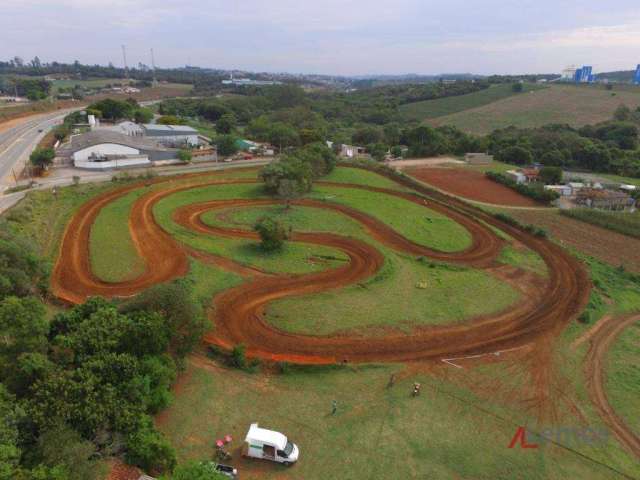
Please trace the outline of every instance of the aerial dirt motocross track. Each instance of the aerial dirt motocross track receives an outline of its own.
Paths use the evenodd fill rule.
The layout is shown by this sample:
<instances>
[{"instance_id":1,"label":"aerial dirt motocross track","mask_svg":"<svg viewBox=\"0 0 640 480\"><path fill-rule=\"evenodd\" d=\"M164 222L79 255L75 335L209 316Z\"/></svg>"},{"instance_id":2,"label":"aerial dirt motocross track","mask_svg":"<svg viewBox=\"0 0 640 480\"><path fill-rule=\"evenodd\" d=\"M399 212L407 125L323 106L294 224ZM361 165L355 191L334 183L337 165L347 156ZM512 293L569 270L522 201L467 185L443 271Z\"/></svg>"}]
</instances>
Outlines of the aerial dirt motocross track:
<instances>
[{"instance_id":1,"label":"aerial dirt motocross track","mask_svg":"<svg viewBox=\"0 0 640 480\"><path fill-rule=\"evenodd\" d=\"M506 312L455 325L417 329L410 334L391 334L380 337L318 336L287 333L277 329L264 321L264 309L269 302L288 296L309 294L342 287L367 279L380 269L384 261L383 255L369 243L332 233L294 232L291 241L329 246L343 251L350 259L345 265L320 272L302 275L255 275L239 286L222 292L215 299L214 329L204 340L227 348L242 343L250 356L271 360L301 363L320 363L419 360L492 352L518 347L550 335L557 335L583 308L588 298L591 283L581 263L550 241L528 234L465 203L389 175L390 179L415 189L424 196L387 189L350 184L317 183L334 187L363 189L396 196L445 214L468 230L472 237L472 245L464 251L452 253L439 252L414 243L372 216L352 208L324 201L300 200L294 203L315 208L331 209L358 221L373 238L396 251L491 271L500 265L495 260L505 243L486 224L499 228L540 255L548 265L549 273L546 286L537 301L525 301ZM198 180L198 174L190 176L186 184L148 193L139 198L133 206L129 224L133 242L148 268L141 276L131 281L113 284L99 280L91 271L88 246L92 224L102 207L142 185L133 185L98 196L80 208L66 228L52 279L52 288L56 296L71 303L78 303L93 295L120 297L133 295L152 285L185 275L189 268L188 257L192 250L172 238L155 220L152 210L158 201L177 192L192 188L233 183L256 183L251 180ZM255 238L254 232L233 228L212 227L200 220L203 213L215 209L273 204L273 200L253 200L240 199L197 203L174 211L174 221L198 233L236 238ZM220 266L234 264L226 259Z\"/></svg>"}]
</instances>

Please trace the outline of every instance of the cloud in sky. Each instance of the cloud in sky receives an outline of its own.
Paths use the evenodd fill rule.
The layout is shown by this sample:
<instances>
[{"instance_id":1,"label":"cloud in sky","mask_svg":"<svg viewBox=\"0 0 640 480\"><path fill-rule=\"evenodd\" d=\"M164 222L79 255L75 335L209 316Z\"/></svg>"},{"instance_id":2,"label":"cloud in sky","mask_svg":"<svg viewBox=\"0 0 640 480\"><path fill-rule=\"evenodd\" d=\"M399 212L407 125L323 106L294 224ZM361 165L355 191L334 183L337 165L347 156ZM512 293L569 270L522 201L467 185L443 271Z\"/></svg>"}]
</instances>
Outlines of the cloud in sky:
<instances>
[{"instance_id":1,"label":"cloud in sky","mask_svg":"<svg viewBox=\"0 0 640 480\"><path fill-rule=\"evenodd\" d=\"M558 72L567 64L593 63L597 71L630 69L640 61L640 11L635 0L613 0L609 2L590 0L450 0L446 2L426 0L326 0L319 2L292 0L108 0L0 0L2 4L0 19L0 58L40 56L43 60L73 61L121 64L120 44L127 44L130 63L149 63L149 48L154 47L160 66L178 66L187 63L205 66L265 71L311 72L340 74L473 72L494 73Z\"/></svg>"}]
</instances>

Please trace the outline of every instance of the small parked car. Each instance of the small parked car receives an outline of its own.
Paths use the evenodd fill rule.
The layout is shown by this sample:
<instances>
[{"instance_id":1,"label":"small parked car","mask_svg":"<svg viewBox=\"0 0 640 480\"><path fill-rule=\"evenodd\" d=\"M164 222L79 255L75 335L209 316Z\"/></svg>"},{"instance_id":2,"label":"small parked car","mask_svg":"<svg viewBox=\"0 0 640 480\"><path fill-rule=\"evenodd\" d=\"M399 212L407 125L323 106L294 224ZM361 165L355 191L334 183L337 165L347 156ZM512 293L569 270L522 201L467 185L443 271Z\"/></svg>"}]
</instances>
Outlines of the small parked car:
<instances>
[{"instance_id":1,"label":"small parked car","mask_svg":"<svg viewBox=\"0 0 640 480\"><path fill-rule=\"evenodd\" d=\"M232 479L238 479L238 473L237 469L232 466L221 464L212 461L204 463L209 467L211 473L219 473Z\"/></svg>"}]
</instances>

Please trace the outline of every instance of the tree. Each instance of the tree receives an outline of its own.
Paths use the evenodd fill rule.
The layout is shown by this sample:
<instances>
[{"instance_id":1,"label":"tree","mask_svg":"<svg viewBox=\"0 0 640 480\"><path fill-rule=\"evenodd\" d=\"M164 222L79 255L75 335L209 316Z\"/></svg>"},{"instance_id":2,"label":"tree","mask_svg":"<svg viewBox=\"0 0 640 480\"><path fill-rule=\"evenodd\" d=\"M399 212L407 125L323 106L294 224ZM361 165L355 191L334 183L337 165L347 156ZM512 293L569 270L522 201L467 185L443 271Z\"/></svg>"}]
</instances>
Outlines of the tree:
<instances>
[{"instance_id":1,"label":"tree","mask_svg":"<svg viewBox=\"0 0 640 480\"><path fill-rule=\"evenodd\" d=\"M194 297L192 285L185 280L178 280L170 283L158 285L146 290L134 298L123 304L120 311L125 314L131 314L137 312L155 312L160 314L166 319L166 323L169 330L169 351L180 357L190 352L199 342L205 331L210 327L201 305Z\"/></svg>"},{"instance_id":2,"label":"tree","mask_svg":"<svg viewBox=\"0 0 640 480\"><path fill-rule=\"evenodd\" d=\"M275 123L270 127L268 136L269 142L278 147L278 151L282 152L284 148L298 145L300 142L299 136L296 130L292 127L283 123Z\"/></svg>"},{"instance_id":3,"label":"tree","mask_svg":"<svg viewBox=\"0 0 640 480\"><path fill-rule=\"evenodd\" d=\"M225 157L231 156L238 152L239 148L237 144L237 140L235 136L231 135L221 135L216 138L216 142L218 155Z\"/></svg>"},{"instance_id":4,"label":"tree","mask_svg":"<svg viewBox=\"0 0 640 480\"><path fill-rule=\"evenodd\" d=\"M236 127L237 121L235 115L232 113L226 113L219 118L215 125L216 132L219 134L223 134L227 135L232 133Z\"/></svg>"},{"instance_id":5,"label":"tree","mask_svg":"<svg viewBox=\"0 0 640 480\"><path fill-rule=\"evenodd\" d=\"M18 426L24 418L24 413L18 404L15 397L8 392L4 386L0 382L0 480L11 480L17 477L21 455L21 450L19 447L20 434Z\"/></svg>"},{"instance_id":6,"label":"tree","mask_svg":"<svg viewBox=\"0 0 640 480\"><path fill-rule=\"evenodd\" d=\"M259 175L265 184L265 187L268 193L277 195L280 185L283 180L288 180L296 183L296 190L303 193L307 192L311 189L313 178L313 172L310 164L294 156L287 156L277 162L270 163L261 170Z\"/></svg>"},{"instance_id":7,"label":"tree","mask_svg":"<svg viewBox=\"0 0 640 480\"><path fill-rule=\"evenodd\" d=\"M384 160L388 151L388 147L381 143L377 143L372 145L367 146L367 149L373 159L380 162Z\"/></svg>"},{"instance_id":8,"label":"tree","mask_svg":"<svg viewBox=\"0 0 640 480\"><path fill-rule=\"evenodd\" d=\"M520 93L523 92L524 88L523 83L519 82L512 84L512 91L516 93Z\"/></svg>"},{"instance_id":9,"label":"tree","mask_svg":"<svg viewBox=\"0 0 640 480\"><path fill-rule=\"evenodd\" d=\"M561 168L556 166L545 166L540 169L539 174L539 178L546 184L557 184L562 181L563 173Z\"/></svg>"},{"instance_id":10,"label":"tree","mask_svg":"<svg viewBox=\"0 0 640 480\"><path fill-rule=\"evenodd\" d=\"M354 132L352 136L352 140L354 144L361 145L368 145L377 143L381 142L382 138L382 133L378 127L367 126L359 129Z\"/></svg>"},{"instance_id":11,"label":"tree","mask_svg":"<svg viewBox=\"0 0 640 480\"><path fill-rule=\"evenodd\" d=\"M109 98L96 102L87 108L91 110L99 110L103 119L114 121L132 117L137 104L134 105L135 101L133 103L127 100L123 101L122 101Z\"/></svg>"},{"instance_id":12,"label":"tree","mask_svg":"<svg viewBox=\"0 0 640 480\"><path fill-rule=\"evenodd\" d=\"M57 467L66 473L65 479L72 480L92 480L97 478L97 466L95 461L91 459L97 448L90 442L85 440L75 431L62 423L52 428L45 431L38 439L38 452L43 464L49 467Z\"/></svg>"},{"instance_id":13,"label":"tree","mask_svg":"<svg viewBox=\"0 0 640 480\"><path fill-rule=\"evenodd\" d=\"M45 169L52 164L55 157L55 151L51 148L36 148L30 155L30 160L31 164L35 166L40 168Z\"/></svg>"},{"instance_id":14,"label":"tree","mask_svg":"<svg viewBox=\"0 0 640 480\"><path fill-rule=\"evenodd\" d=\"M400 146L396 145L397 146L393 146L390 150L390 152L393 158L401 158L402 156L402 149Z\"/></svg>"},{"instance_id":15,"label":"tree","mask_svg":"<svg viewBox=\"0 0 640 480\"><path fill-rule=\"evenodd\" d=\"M127 438L127 448L126 459L128 463L136 465L149 472L172 472L176 465L176 455L174 450L170 443L158 432L153 428L152 421L149 417L145 417L142 426Z\"/></svg>"},{"instance_id":16,"label":"tree","mask_svg":"<svg viewBox=\"0 0 640 480\"><path fill-rule=\"evenodd\" d=\"M134 115L134 119L135 123L140 124L147 124L151 122L154 116L153 111L147 108L140 108L135 111Z\"/></svg>"},{"instance_id":17,"label":"tree","mask_svg":"<svg viewBox=\"0 0 640 480\"><path fill-rule=\"evenodd\" d=\"M45 308L38 300L29 297L21 299L16 297L6 297L0 304L0 354L2 359L11 363L21 354L29 352L41 352L45 350L47 343L48 323L45 318Z\"/></svg>"},{"instance_id":18,"label":"tree","mask_svg":"<svg viewBox=\"0 0 640 480\"><path fill-rule=\"evenodd\" d=\"M158 124L167 125L182 125L186 122L183 120L176 116L172 115L165 115L158 118L157 121Z\"/></svg>"},{"instance_id":19,"label":"tree","mask_svg":"<svg viewBox=\"0 0 640 480\"><path fill-rule=\"evenodd\" d=\"M517 145L515 146L511 146L501 150L498 156L498 160L511 164L522 165L531 163L533 158L531 152L523 147Z\"/></svg>"},{"instance_id":20,"label":"tree","mask_svg":"<svg viewBox=\"0 0 640 480\"><path fill-rule=\"evenodd\" d=\"M412 156L418 157L423 156L434 156L447 152L449 148L446 142L445 136L439 131L431 127L423 125L410 130L406 134L406 138Z\"/></svg>"},{"instance_id":21,"label":"tree","mask_svg":"<svg viewBox=\"0 0 640 480\"><path fill-rule=\"evenodd\" d=\"M279 181L277 192L278 196L286 201L286 208L289 209L291 200L297 198L305 192L301 188L300 183L294 180L286 178L284 178Z\"/></svg>"},{"instance_id":22,"label":"tree","mask_svg":"<svg viewBox=\"0 0 640 480\"><path fill-rule=\"evenodd\" d=\"M276 220L270 217L266 217L261 219L254 225L254 229L258 234L261 240L261 245L262 249L268 252L276 251L282 249L284 242L286 239L286 232L284 226Z\"/></svg>"},{"instance_id":23,"label":"tree","mask_svg":"<svg viewBox=\"0 0 640 480\"><path fill-rule=\"evenodd\" d=\"M190 149L187 149L183 148L178 151L178 159L183 162L188 163L192 162L192 153Z\"/></svg>"},{"instance_id":24,"label":"tree","mask_svg":"<svg viewBox=\"0 0 640 480\"><path fill-rule=\"evenodd\" d=\"M565 158L562 152L556 149L557 150L551 150L547 152L543 155L541 159L541 163L546 166L561 166L565 163Z\"/></svg>"}]
</instances>

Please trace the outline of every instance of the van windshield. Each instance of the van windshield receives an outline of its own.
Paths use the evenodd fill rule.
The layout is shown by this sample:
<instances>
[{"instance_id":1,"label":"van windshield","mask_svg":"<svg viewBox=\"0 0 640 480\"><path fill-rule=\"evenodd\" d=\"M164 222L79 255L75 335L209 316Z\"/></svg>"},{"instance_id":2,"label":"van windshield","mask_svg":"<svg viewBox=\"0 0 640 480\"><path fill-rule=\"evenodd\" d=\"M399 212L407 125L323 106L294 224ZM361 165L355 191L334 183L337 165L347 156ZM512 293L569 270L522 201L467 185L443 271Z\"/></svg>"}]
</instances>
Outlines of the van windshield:
<instances>
[{"instance_id":1,"label":"van windshield","mask_svg":"<svg viewBox=\"0 0 640 480\"><path fill-rule=\"evenodd\" d=\"M288 441L284 449L284 453L285 453L287 457L292 453L294 447L292 442Z\"/></svg>"}]
</instances>

